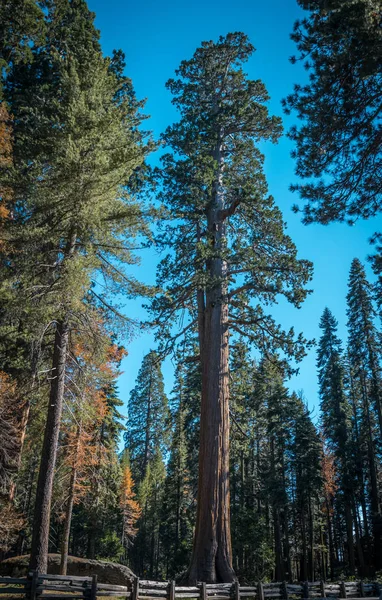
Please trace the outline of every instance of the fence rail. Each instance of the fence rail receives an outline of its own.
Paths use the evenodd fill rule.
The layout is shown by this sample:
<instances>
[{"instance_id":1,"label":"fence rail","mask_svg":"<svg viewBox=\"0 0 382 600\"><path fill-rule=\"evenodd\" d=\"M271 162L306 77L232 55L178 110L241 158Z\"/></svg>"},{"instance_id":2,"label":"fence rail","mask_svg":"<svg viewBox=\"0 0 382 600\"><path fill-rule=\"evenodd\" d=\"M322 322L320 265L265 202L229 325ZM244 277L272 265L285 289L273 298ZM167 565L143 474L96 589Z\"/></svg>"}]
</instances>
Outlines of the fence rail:
<instances>
[{"instance_id":1,"label":"fence rail","mask_svg":"<svg viewBox=\"0 0 382 600\"><path fill-rule=\"evenodd\" d=\"M23 597L29 600L81 600L93 600L105 598L125 598L131 600L238 600L247 598L251 600L315 600L327 598L333 600L345 599L360 600L366 598L370 600L379 600L382 589L378 582L344 581L334 583L321 581L294 583L280 582L268 584L259 583L252 586L241 585L237 582L230 584L211 584L201 583L194 586L176 585L175 581L163 582L135 579L126 581L126 586L101 583L97 581L97 574L90 577L42 574L34 572L23 578L0 577L0 597Z\"/></svg>"}]
</instances>

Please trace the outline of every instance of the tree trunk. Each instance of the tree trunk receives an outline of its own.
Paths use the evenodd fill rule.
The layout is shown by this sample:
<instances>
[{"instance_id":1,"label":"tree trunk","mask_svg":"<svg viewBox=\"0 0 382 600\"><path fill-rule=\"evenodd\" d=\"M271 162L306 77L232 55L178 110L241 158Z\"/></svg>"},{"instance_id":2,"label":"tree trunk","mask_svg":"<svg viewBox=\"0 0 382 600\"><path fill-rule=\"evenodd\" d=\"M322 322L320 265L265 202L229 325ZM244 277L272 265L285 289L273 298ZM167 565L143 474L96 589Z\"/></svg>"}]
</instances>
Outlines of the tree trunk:
<instances>
[{"instance_id":1,"label":"tree trunk","mask_svg":"<svg viewBox=\"0 0 382 600\"><path fill-rule=\"evenodd\" d=\"M330 571L330 579L334 581L334 569L335 555L333 539L332 530L332 525L330 515L330 507L328 499L326 499L327 522L328 529L329 549Z\"/></svg>"},{"instance_id":2,"label":"tree trunk","mask_svg":"<svg viewBox=\"0 0 382 600\"><path fill-rule=\"evenodd\" d=\"M353 496L353 517L355 529L356 543L358 557L359 567L359 574L361 577L365 577L365 565L363 551L360 536L360 532L358 523L357 514L356 501Z\"/></svg>"},{"instance_id":3,"label":"tree trunk","mask_svg":"<svg viewBox=\"0 0 382 600\"><path fill-rule=\"evenodd\" d=\"M191 584L199 581L212 582L232 582L235 578L232 563L232 555L230 523L229 460L229 401L228 302L226 284L226 263L219 255L225 243L225 225L221 215L224 205L222 184L223 166L222 146L218 144L214 158L218 164L217 174L210 207L207 214L209 238L212 248L216 248L216 256L208 259L206 265L211 282L206 291L204 320L199 314L199 335L201 339L202 386L200 432L199 467L196 527L191 562L186 578ZM203 304L199 296L198 311L202 308Z\"/></svg>"},{"instance_id":4,"label":"tree trunk","mask_svg":"<svg viewBox=\"0 0 382 600\"><path fill-rule=\"evenodd\" d=\"M309 576L311 581L315 581L314 564L314 510L312 506L311 498L309 498L309 504L308 502L309 512Z\"/></svg>"},{"instance_id":5,"label":"tree trunk","mask_svg":"<svg viewBox=\"0 0 382 600\"><path fill-rule=\"evenodd\" d=\"M67 575L67 567L68 557L69 541L73 509L75 493L75 489L77 478L77 464L76 457L80 448L81 426L79 423L77 430L76 453L72 467L69 489L69 494L65 512L65 518L63 535L61 545L61 552L60 575Z\"/></svg>"},{"instance_id":6,"label":"tree trunk","mask_svg":"<svg viewBox=\"0 0 382 600\"><path fill-rule=\"evenodd\" d=\"M145 441L145 446L143 466L141 475L143 480L146 473L147 467L149 463L150 459L150 441L151 434L150 436L151 426L151 411L152 395L151 397L152 391L151 389L152 385L152 370L153 366L151 361L150 369L149 392L147 408L146 422Z\"/></svg>"},{"instance_id":7,"label":"tree trunk","mask_svg":"<svg viewBox=\"0 0 382 600\"><path fill-rule=\"evenodd\" d=\"M284 581L285 577L285 573L283 561L283 557L281 537L281 529L279 511L277 506L274 506L273 512L274 530L274 539L275 561L275 581Z\"/></svg>"},{"instance_id":8,"label":"tree trunk","mask_svg":"<svg viewBox=\"0 0 382 600\"><path fill-rule=\"evenodd\" d=\"M47 573L47 560L52 490L58 443L64 392L66 359L69 330L68 320L65 318L57 323L55 336L52 369L52 377L47 418L45 430L37 488L30 562L30 569L43 573Z\"/></svg>"},{"instance_id":9,"label":"tree trunk","mask_svg":"<svg viewBox=\"0 0 382 600\"><path fill-rule=\"evenodd\" d=\"M306 529L305 510L303 504L300 508L301 514L302 540L302 550L301 565L300 569L301 573L301 578L304 582L308 579L307 558L307 550L306 537L307 539Z\"/></svg>"},{"instance_id":10,"label":"tree trunk","mask_svg":"<svg viewBox=\"0 0 382 600\"><path fill-rule=\"evenodd\" d=\"M348 489L345 504L345 518L347 541L348 554L349 566L349 570L351 575L355 575L355 556L354 552L353 529L353 525L351 509L351 493Z\"/></svg>"},{"instance_id":11,"label":"tree trunk","mask_svg":"<svg viewBox=\"0 0 382 600\"><path fill-rule=\"evenodd\" d=\"M93 515L91 519L91 523L88 535L87 551L86 556L89 559L95 559L96 555L96 545L98 529L98 515Z\"/></svg>"},{"instance_id":12,"label":"tree trunk","mask_svg":"<svg viewBox=\"0 0 382 600\"><path fill-rule=\"evenodd\" d=\"M381 537L379 521L380 519L380 508L378 490L377 470L376 467L374 443L373 434L371 424L369 401L367 393L367 385L362 377L363 397L363 405L365 414L368 436L367 441L370 483L370 502L372 526L374 542L374 569L379 571L381 555L380 544L381 546Z\"/></svg>"}]
</instances>

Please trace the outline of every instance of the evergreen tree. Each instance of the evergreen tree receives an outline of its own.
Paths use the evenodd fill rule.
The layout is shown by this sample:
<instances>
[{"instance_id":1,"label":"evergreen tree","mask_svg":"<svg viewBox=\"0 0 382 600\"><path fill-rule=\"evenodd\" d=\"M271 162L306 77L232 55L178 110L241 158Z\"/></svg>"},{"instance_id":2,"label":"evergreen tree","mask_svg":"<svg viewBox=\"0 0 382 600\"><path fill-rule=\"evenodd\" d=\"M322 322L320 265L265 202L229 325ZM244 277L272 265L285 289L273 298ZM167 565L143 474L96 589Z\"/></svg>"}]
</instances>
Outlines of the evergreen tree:
<instances>
[{"instance_id":1,"label":"evergreen tree","mask_svg":"<svg viewBox=\"0 0 382 600\"><path fill-rule=\"evenodd\" d=\"M42 43L44 30L43 3L35 0L5 0L1 3L0 10L0 102L4 104L3 89L3 84L7 74L15 64L27 63L33 60L33 46L38 46Z\"/></svg>"},{"instance_id":2,"label":"evergreen tree","mask_svg":"<svg viewBox=\"0 0 382 600\"><path fill-rule=\"evenodd\" d=\"M349 278L349 291L347 297L350 359L354 370L362 367L366 369L371 402L379 428L379 434L382 439L382 392L381 369L380 365L381 351L379 337L374 321L376 314L373 305L373 290L371 284L367 281L364 268L358 259L354 259L351 266Z\"/></svg>"},{"instance_id":3,"label":"evergreen tree","mask_svg":"<svg viewBox=\"0 0 382 600\"><path fill-rule=\"evenodd\" d=\"M156 352L151 351L144 358L139 371L135 388L131 391L128 408L127 430L125 434L125 443L129 453L134 480L138 482L143 480L148 464L159 448L163 454L166 449L169 411L168 413L168 401L164 391L164 386L160 358Z\"/></svg>"},{"instance_id":4,"label":"evergreen tree","mask_svg":"<svg viewBox=\"0 0 382 600\"><path fill-rule=\"evenodd\" d=\"M306 203L304 209L304 221L326 223L335 220L354 222L357 217L367 218L377 214L381 209L381 150L380 127L381 110L380 99L382 92L380 70L382 51L382 37L380 23L381 1L357 0L298 0L298 4L308 12L308 16L295 24L292 39L296 42L299 53L299 59L304 61L310 78L306 85L295 85L294 93L287 97L285 104L287 112L295 110L302 123L299 127L292 127L289 136L297 143L294 155L297 160L296 174L310 181L294 186Z\"/></svg>"},{"instance_id":5,"label":"evergreen tree","mask_svg":"<svg viewBox=\"0 0 382 600\"><path fill-rule=\"evenodd\" d=\"M290 467L287 460L287 447L291 444L292 426L292 413L288 391L284 385L282 369L275 361L269 363L265 360L260 368L262 392L266 406L266 416L268 448L267 447L268 459L263 475L265 492L268 498L273 524L273 539L275 560L274 577L277 581L291 578L291 566L289 548L289 517L288 494L290 475Z\"/></svg>"},{"instance_id":6,"label":"evergreen tree","mask_svg":"<svg viewBox=\"0 0 382 600\"><path fill-rule=\"evenodd\" d=\"M341 505L343 505L346 530L343 534L347 541L347 554L350 573L355 575L355 562L353 538L353 523L352 510L353 480L350 437L350 410L349 403L344 391L344 367L341 341L337 336L337 322L329 309L325 308L319 325L322 331L318 349L317 360L323 434L338 463L339 480L338 484L340 493L336 498L338 511L341 512Z\"/></svg>"},{"instance_id":7,"label":"evergreen tree","mask_svg":"<svg viewBox=\"0 0 382 600\"><path fill-rule=\"evenodd\" d=\"M323 481L322 476L322 445L316 428L311 419L309 410L300 397L292 394L293 438L290 448L291 453L290 457L294 484L294 504L293 508L294 518L294 527L291 533L295 535L294 550L299 566L299 580L314 581L318 575L325 578L326 568L322 539L323 533L319 508L319 501L322 494ZM321 545L320 570L316 567L316 548Z\"/></svg>"},{"instance_id":8,"label":"evergreen tree","mask_svg":"<svg viewBox=\"0 0 382 600\"><path fill-rule=\"evenodd\" d=\"M122 473L121 494L120 505L122 513L123 523L123 545L128 549L133 543L138 531L136 524L141 514L141 509L139 504L135 498L134 485L135 485L132 477L128 453L125 449L121 461Z\"/></svg>"},{"instance_id":9,"label":"evergreen tree","mask_svg":"<svg viewBox=\"0 0 382 600\"><path fill-rule=\"evenodd\" d=\"M381 513L381 491L378 485L378 472L380 468L378 464L381 454L382 416L382 386L380 361L381 357L379 337L374 322L376 314L373 305L373 289L367 280L364 268L358 259L353 259L349 276L348 309L348 319L349 345L348 356L351 381L352 398L355 410L360 412L361 429L360 433L366 444L366 462L368 466L366 478L369 482L370 498L370 508L374 542L374 567L378 570L381 565L382 558Z\"/></svg>"},{"instance_id":10,"label":"evergreen tree","mask_svg":"<svg viewBox=\"0 0 382 600\"><path fill-rule=\"evenodd\" d=\"M161 509L164 495L165 467L162 456L159 449L151 459L147 466L144 477L139 486L138 495L138 500L142 510L142 514L137 524L139 529L134 546L134 551L131 556L131 562L134 571L140 573L147 578L152 579L160 580L164 578L162 549L160 537L161 513Z\"/></svg>"},{"instance_id":11,"label":"evergreen tree","mask_svg":"<svg viewBox=\"0 0 382 600\"><path fill-rule=\"evenodd\" d=\"M165 228L162 243L173 251L160 264L158 283L165 288L165 294L157 297L152 307L162 334L168 332L167 348L171 342L171 331L179 310L187 310L190 320L184 329L198 326L202 380L198 500L198 508L193 555L187 577L189 581L233 581L229 504L229 384L228 371L229 349L228 336L230 330L244 332L260 347L280 347L289 354L303 356L302 337L295 341L293 330L285 334L262 309L260 305L252 306L250 299L271 303L281 294L298 307L307 294L304 286L310 277L310 263L297 260L295 246L284 232L281 214L269 196L262 168L263 157L255 144L262 140L276 141L281 132L280 119L269 116L265 104L269 97L261 81L248 81L240 66L254 50L245 35L235 32L214 42L204 42L190 61L183 61L177 71L178 79L169 81L167 86L174 95L173 102L181 113L181 121L168 129L162 137L174 153L165 155L160 175L164 192L160 195L174 222Z\"/></svg>"},{"instance_id":12,"label":"evergreen tree","mask_svg":"<svg viewBox=\"0 0 382 600\"><path fill-rule=\"evenodd\" d=\"M13 256L11 289L20 297L25 295L39 311L34 313L34 322L55 325L50 396L38 486L31 557L31 567L46 571L46 563L51 497L65 382L65 372L69 333L74 322L86 322L87 304L82 301L88 292L110 310L110 305L91 283L97 271L102 273L108 281L131 294L137 291L137 284L123 272L123 265L133 262L130 239L143 227L139 205L120 187L127 184L133 173L142 164L146 150L142 135L137 128L141 120L139 112L141 104L135 99L130 80L122 76L123 56L116 53L111 60L102 56L92 16L83 0L58 0L49 4L45 17L46 37L43 46L37 50L32 47L33 59L31 64L15 64L7 78L4 94L14 117L14 168L10 175L9 184L14 191L14 217L9 227L8 234L16 251Z\"/></svg>"},{"instance_id":13,"label":"evergreen tree","mask_svg":"<svg viewBox=\"0 0 382 600\"><path fill-rule=\"evenodd\" d=\"M232 343L231 350L230 372L231 388L231 437L230 460L231 510L233 541L233 556L235 571L239 577L253 582L267 578L274 569L274 550L267 521L263 490L263 461L266 443L266 416L264 396L259 391L259 371L251 355L249 344L243 338Z\"/></svg>"},{"instance_id":14,"label":"evergreen tree","mask_svg":"<svg viewBox=\"0 0 382 600\"><path fill-rule=\"evenodd\" d=\"M172 436L164 490L162 528L163 551L166 558L166 577L178 575L184 572L188 565L190 558L190 552L192 544L192 525L190 508L193 504L193 493L187 458L188 451L185 428L185 420L186 414L184 392L184 367L183 363L178 363L174 393L172 421Z\"/></svg>"}]
</instances>

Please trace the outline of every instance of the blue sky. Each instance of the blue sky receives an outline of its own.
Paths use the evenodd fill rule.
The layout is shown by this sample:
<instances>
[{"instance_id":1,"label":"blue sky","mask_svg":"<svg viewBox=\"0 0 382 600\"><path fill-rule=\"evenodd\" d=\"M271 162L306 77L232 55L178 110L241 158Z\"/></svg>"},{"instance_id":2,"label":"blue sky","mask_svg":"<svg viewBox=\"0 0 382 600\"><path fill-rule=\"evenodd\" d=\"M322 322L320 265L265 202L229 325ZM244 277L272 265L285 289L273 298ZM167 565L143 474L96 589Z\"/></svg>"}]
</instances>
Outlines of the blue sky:
<instances>
[{"instance_id":1,"label":"blue sky","mask_svg":"<svg viewBox=\"0 0 382 600\"><path fill-rule=\"evenodd\" d=\"M182 0L149 0L130 2L122 0L88 0L89 7L96 13L96 25L100 30L103 50L107 55L115 48L121 48L125 52L127 65L126 72L132 79L139 98L147 98L146 111L152 117L144 124L157 136L178 117L164 84L174 73L181 60L190 58L201 41L215 39L229 32L242 31L248 35L257 50L245 68L250 78L263 80L271 97L268 110L282 117L281 101L292 89L293 83L302 82L306 76L301 66L289 64L288 58L295 53L295 46L289 37L294 21L303 14L295 0L238 0L231 2L224 0L195 0L189 3ZM347 282L351 260L356 256L365 262L371 250L368 239L378 228L377 219L367 222L360 222L352 227L341 224L303 226L299 216L292 213L291 206L299 199L288 191L289 185L296 180L293 161L290 157L292 145L285 135L276 146L267 145L265 167L270 191L283 213L289 233L297 246L300 257L311 260L314 264L313 292L299 311L283 302L271 309L273 315L286 329L293 325L297 332L303 331L306 337L318 339L320 334L318 323L325 306L329 307L339 321L339 334L346 340L346 304ZM127 344L128 355L122 364L123 374L119 381L120 397L127 404L129 393L134 384L142 358L154 345L153 336L148 333L136 337ZM300 364L300 373L289 382L291 389L302 390L314 415L318 412L317 381L314 348ZM144 250L141 265L136 274L147 283L154 283L157 256L153 250ZM125 312L131 317L142 318L141 300L126 303ZM167 393L172 389L172 365L169 359L163 368ZM283 116L286 131L295 119Z\"/></svg>"}]
</instances>

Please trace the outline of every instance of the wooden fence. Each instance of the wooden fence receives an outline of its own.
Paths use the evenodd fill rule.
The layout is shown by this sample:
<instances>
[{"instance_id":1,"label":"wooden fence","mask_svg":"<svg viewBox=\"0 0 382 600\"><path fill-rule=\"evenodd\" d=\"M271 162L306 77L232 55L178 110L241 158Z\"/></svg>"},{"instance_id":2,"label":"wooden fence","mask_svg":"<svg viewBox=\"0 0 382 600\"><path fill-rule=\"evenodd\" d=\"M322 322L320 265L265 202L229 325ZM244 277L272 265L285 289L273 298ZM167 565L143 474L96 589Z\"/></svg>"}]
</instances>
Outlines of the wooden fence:
<instances>
[{"instance_id":1,"label":"wooden fence","mask_svg":"<svg viewBox=\"0 0 382 600\"><path fill-rule=\"evenodd\" d=\"M319 599L328 598L336 600L341 599L357 599L368 598L372 600L379 600L381 593L381 586L376 582L368 582L358 581L331 583L320 581L291 584L286 582L265 584L259 583L254 586L243 586L236 582L232 584L211 584L201 583L194 586L177 586L174 581L166 582L160 582L136 579L132 582L128 579L126 586L98 583L96 574L92 577L49 575L34 572L25 578L0 577L0 597L23 597L32 600L46 599L57 600L67 600L76 599L95 600L99 598L111 598L118 597L137 600L239 600L248 598L252 600L288 600Z\"/></svg>"}]
</instances>

